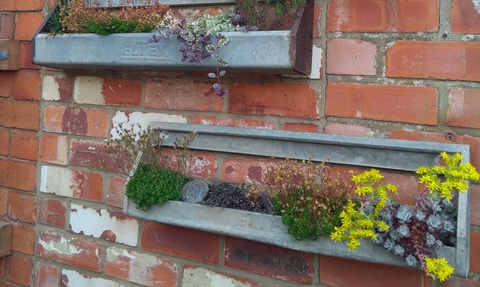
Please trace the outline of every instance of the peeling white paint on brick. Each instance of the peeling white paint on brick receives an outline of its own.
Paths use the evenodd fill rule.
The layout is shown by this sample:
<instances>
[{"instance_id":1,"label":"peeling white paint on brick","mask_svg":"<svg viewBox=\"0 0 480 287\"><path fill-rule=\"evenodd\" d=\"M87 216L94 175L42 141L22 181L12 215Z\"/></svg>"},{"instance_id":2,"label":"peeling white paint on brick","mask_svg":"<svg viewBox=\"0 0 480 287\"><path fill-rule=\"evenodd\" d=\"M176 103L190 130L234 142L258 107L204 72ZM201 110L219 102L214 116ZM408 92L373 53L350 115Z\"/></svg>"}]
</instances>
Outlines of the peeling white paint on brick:
<instances>
[{"instance_id":1,"label":"peeling white paint on brick","mask_svg":"<svg viewBox=\"0 0 480 287\"><path fill-rule=\"evenodd\" d=\"M120 126L129 130L134 126L134 132L138 132L140 129L144 130L148 128L152 121L172 122L181 123L187 123L187 119L185 117L178 115L171 115L159 113L146 113L138 112L126 113L122 111L117 111L112 119L113 127L117 127ZM115 130L116 129L112 129L111 134L112 138L120 138Z\"/></svg>"},{"instance_id":2,"label":"peeling white paint on brick","mask_svg":"<svg viewBox=\"0 0 480 287\"><path fill-rule=\"evenodd\" d=\"M73 180L73 176L71 170L65 168L53 166L42 166L41 173L40 191L46 193L52 193L61 196L73 197L73 190L71 187Z\"/></svg>"},{"instance_id":3,"label":"peeling white paint on brick","mask_svg":"<svg viewBox=\"0 0 480 287\"><path fill-rule=\"evenodd\" d=\"M70 244L69 240L68 240L63 236L61 236L59 242L55 241L56 240L45 241L39 238L38 240L38 244L39 244L46 250L52 252L59 253L57 254L71 255L78 254L82 252L82 250L80 250L76 247Z\"/></svg>"},{"instance_id":4,"label":"peeling white paint on brick","mask_svg":"<svg viewBox=\"0 0 480 287\"><path fill-rule=\"evenodd\" d=\"M43 79L42 92L42 99L48 101L59 101L60 97L59 86L54 77L54 76L50 75L46 75Z\"/></svg>"},{"instance_id":5,"label":"peeling white paint on brick","mask_svg":"<svg viewBox=\"0 0 480 287\"><path fill-rule=\"evenodd\" d=\"M139 226L136 220L129 218L120 219L113 215L108 211L104 209L98 210L90 208L86 208L82 205L72 204L70 212L70 225L73 232L96 237L96 238L100 238L104 232L111 231L115 236L115 242L121 243L132 246L137 246L138 234Z\"/></svg>"},{"instance_id":6,"label":"peeling white paint on brick","mask_svg":"<svg viewBox=\"0 0 480 287\"><path fill-rule=\"evenodd\" d=\"M74 99L76 103L87 104L105 105L105 102L102 90L103 82L102 78L84 76L76 77L74 87Z\"/></svg>"},{"instance_id":7,"label":"peeling white paint on brick","mask_svg":"<svg viewBox=\"0 0 480 287\"><path fill-rule=\"evenodd\" d=\"M215 273L209 270L202 268L187 268L184 270L184 274L182 282L182 287L244 287L251 287L251 284L247 283L243 283L239 281L220 274Z\"/></svg>"},{"instance_id":8,"label":"peeling white paint on brick","mask_svg":"<svg viewBox=\"0 0 480 287\"><path fill-rule=\"evenodd\" d=\"M97 278L85 276L75 271L71 270L62 270L62 277L67 278L64 281L66 287L87 287L85 286L92 287L123 287L125 286L116 282L109 280L101 278Z\"/></svg>"}]
</instances>

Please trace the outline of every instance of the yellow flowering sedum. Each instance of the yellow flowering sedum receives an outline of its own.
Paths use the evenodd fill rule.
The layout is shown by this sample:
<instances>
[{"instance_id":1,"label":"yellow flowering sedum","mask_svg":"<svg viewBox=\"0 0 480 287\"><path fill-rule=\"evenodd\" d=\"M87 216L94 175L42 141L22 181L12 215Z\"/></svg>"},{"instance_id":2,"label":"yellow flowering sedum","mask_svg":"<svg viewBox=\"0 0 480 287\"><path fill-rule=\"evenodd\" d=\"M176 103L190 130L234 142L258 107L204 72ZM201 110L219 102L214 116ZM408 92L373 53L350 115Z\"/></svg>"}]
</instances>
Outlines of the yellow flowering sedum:
<instances>
[{"instance_id":1,"label":"yellow flowering sedum","mask_svg":"<svg viewBox=\"0 0 480 287\"><path fill-rule=\"evenodd\" d=\"M426 257L425 260L425 267L429 273L434 279L438 279L441 283L447 279L453 274L454 270L454 268L450 266L445 258L432 258Z\"/></svg>"}]
</instances>

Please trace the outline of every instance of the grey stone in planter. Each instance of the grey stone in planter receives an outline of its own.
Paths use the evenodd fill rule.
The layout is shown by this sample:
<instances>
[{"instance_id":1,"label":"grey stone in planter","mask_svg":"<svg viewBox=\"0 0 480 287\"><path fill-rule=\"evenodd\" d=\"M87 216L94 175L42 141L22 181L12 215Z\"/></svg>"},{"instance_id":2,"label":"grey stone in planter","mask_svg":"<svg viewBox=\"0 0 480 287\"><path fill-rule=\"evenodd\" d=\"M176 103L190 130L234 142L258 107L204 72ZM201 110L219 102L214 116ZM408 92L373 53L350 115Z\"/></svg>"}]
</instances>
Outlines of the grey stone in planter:
<instances>
[{"instance_id":1,"label":"grey stone in planter","mask_svg":"<svg viewBox=\"0 0 480 287\"><path fill-rule=\"evenodd\" d=\"M300 159L307 159L313 155L312 161L322 161L329 158L329 162L334 163L399 170L414 171L420 166L431 166L439 163L439 152L459 153L463 155L463 162L469 162L470 154L468 145L445 144L426 142L369 138L282 131L238 128L158 122L151 123L152 129L161 130L166 136L162 143L167 146L173 146L175 139L193 131L198 133L190 148L195 149L249 155L268 156L272 153L280 157L287 155L291 158ZM137 210L131 200L125 197L123 210L125 214L154 221L236 237L242 238L306 252L405 267L404 259L386 251L370 241L366 240L354 251L349 251L345 244L332 242L329 237L323 236L314 241L310 240L297 241L287 233L287 227L282 224L281 217L223 208L205 206L182 202L169 202L160 206L156 205L146 212ZM459 193L458 204L457 233L457 247L448 247L436 248L438 257L445 257L451 266L455 268L455 275L467 277L469 268L469 236L470 220L469 192Z\"/></svg>"},{"instance_id":2,"label":"grey stone in planter","mask_svg":"<svg viewBox=\"0 0 480 287\"><path fill-rule=\"evenodd\" d=\"M39 65L63 69L157 70L174 71L216 71L217 63L213 58L208 59L202 64L182 62L179 50L181 40L172 36L157 43L147 43L154 33L140 33L114 34L106 36L101 36L93 34L72 34L50 35L44 32L47 19L34 36L32 42L32 62ZM225 33L230 39L229 43L219 50L220 57L228 63L228 67L222 68L229 72L246 73L301 74L309 75L311 69L313 21L313 1L309 0L307 7L299 11L291 30L243 32L229 32Z\"/></svg>"}]
</instances>

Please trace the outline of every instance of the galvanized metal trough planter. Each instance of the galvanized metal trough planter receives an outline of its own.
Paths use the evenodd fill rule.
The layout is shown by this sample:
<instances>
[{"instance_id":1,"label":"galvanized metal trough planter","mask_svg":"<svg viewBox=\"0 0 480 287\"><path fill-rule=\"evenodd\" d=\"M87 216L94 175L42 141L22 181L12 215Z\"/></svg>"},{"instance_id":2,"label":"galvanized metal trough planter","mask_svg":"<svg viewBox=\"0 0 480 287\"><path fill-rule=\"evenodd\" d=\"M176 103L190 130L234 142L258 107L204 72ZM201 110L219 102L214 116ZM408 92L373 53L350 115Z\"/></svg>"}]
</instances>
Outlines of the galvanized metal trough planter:
<instances>
[{"instance_id":1,"label":"galvanized metal trough planter","mask_svg":"<svg viewBox=\"0 0 480 287\"><path fill-rule=\"evenodd\" d=\"M215 71L217 66L216 60L209 58L202 64L182 62L179 50L181 39L172 36L157 43L147 43L154 33L138 33L116 34L101 36L93 34L71 34L51 35L47 33L46 28L47 18L32 39L32 62L38 65L62 69L97 69L120 70L152 70L175 71ZM308 0L308 6L298 11L297 16L290 30L270 31L230 32L224 33L231 40L219 52L221 58L227 62L229 66L222 68L229 72L242 73L299 74L310 75L313 43L312 35L313 31L313 0ZM217 2L215 1L202 1L196 4L208 4L202 2ZM181 0L179 5L186 5ZM218 3L224 4L225 0Z\"/></svg>"},{"instance_id":2,"label":"galvanized metal trough planter","mask_svg":"<svg viewBox=\"0 0 480 287\"><path fill-rule=\"evenodd\" d=\"M152 122L151 127L167 135L162 144L173 147L175 139L196 130L198 134L190 148L194 149L225 153L268 157L272 154L280 158L287 156L296 159L307 159L313 156L312 161L325 161L328 157L330 163L414 172L419 166L432 166L438 164L440 151L463 154L463 162L468 162L470 157L469 145L444 144L438 143L331 135L282 131L198 125L160 122ZM132 201L125 197L123 210L125 214L144 219L256 241L301 251L312 253L405 267L403 258L387 252L380 246L366 240L354 251L349 251L346 244L333 242L329 237L323 236L314 241L310 240L297 241L287 233L287 227L282 224L281 217L231 209L205 206L191 203L170 201L163 205L156 205L146 212L137 209ZM458 203L457 232L457 246L436 248L438 257L445 257L451 266L455 268L455 275L466 277L469 270L470 254L469 250L470 222L469 191L459 194Z\"/></svg>"}]
</instances>

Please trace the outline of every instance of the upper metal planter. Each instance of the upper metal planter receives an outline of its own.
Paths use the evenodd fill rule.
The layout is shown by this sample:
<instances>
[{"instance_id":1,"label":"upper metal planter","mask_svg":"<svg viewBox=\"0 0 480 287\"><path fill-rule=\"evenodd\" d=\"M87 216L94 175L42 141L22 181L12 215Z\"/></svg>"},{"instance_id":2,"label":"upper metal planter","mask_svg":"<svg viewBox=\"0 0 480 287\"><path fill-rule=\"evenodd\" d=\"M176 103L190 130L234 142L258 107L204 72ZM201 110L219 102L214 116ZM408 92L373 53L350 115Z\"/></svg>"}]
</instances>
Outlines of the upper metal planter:
<instances>
[{"instance_id":1,"label":"upper metal planter","mask_svg":"<svg viewBox=\"0 0 480 287\"><path fill-rule=\"evenodd\" d=\"M39 65L63 69L98 69L121 70L151 70L174 71L211 71L216 68L217 62L213 58L208 59L202 64L182 62L179 49L182 39L174 37L163 39L157 43L147 43L154 33L140 33L114 34L107 36L101 36L93 34L71 34L51 35L44 32L47 19L33 38L32 53L32 62ZM310 74L312 53L313 1L309 0L306 8L299 10L291 30L243 32L232 32L224 33L231 39L219 52L221 58L227 62L229 66L222 68L230 72L245 73L296 74Z\"/></svg>"}]
</instances>

